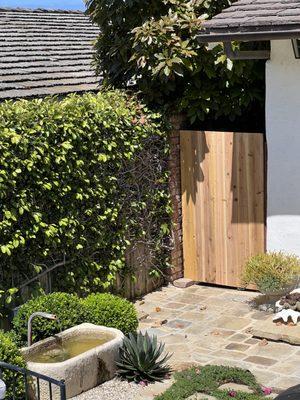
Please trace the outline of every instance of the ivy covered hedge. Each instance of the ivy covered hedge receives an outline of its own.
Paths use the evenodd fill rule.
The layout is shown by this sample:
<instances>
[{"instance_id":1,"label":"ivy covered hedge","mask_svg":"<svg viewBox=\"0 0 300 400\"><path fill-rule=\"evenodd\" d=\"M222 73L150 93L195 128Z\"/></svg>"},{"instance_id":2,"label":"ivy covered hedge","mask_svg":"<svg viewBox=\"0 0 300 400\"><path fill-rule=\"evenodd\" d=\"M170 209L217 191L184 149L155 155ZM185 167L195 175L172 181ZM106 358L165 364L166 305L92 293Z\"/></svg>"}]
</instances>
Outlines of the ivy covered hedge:
<instances>
[{"instance_id":1,"label":"ivy covered hedge","mask_svg":"<svg viewBox=\"0 0 300 400\"><path fill-rule=\"evenodd\" d=\"M0 292L3 301L10 302L15 291L35 276L47 270L55 269L55 280L53 289L84 294L100 289L106 289L112 284L117 272L129 267L125 262L125 249L141 241L149 248L154 272L162 268L167 263L170 206L167 187L168 175L166 167L168 148L165 126L159 114L153 113L135 99L121 91L108 91L99 94L71 95L62 100L53 98L4 102L0 106Z\"/></svg>"}]
</instances>

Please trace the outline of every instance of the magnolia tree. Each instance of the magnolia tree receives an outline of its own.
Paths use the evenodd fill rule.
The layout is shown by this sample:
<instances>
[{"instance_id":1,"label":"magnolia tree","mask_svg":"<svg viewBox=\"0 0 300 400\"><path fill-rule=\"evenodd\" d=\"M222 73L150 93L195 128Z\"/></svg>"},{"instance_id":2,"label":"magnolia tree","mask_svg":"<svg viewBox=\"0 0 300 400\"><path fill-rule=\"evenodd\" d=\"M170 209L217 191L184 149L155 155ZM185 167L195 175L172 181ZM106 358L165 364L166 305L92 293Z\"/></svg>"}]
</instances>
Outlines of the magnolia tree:
<instances>
[{"instance_id":1,"label":"magnolia tree","mask_svg":"<svg viewBox=\"0 0 300 400\"><path fill-rule=\"evenodd\" d=\"M185 112L192 121L225 117L232 120L255 103L263 103L264 83L263 62L237 61L233 63L224 55L222 45L209 46L198 43L197 37L203 20L211 17L230 5L230 0L87 0L87 9L93 21L99 25L101 32L96 44L96 63L99 73L104 76L106 83L117 87L127 87L132 84L148 103L164 106L167 110Z\"/></svg>"}]
</instances>

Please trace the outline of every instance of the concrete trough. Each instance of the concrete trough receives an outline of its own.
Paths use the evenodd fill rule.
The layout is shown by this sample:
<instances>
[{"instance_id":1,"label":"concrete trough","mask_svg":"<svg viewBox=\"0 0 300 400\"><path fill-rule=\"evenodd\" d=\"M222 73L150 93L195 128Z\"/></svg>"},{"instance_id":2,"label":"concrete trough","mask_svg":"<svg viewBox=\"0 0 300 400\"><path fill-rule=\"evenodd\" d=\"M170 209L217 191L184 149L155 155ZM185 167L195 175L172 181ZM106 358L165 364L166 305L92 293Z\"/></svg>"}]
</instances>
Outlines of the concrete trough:
<instances>
[{"instance_id":1,"label":"concrete trough","mask_svg":"<svg viewBox=\"0 0 300 400\"><path fill-rule=\"evenodd\" d=\"M122 332L116 329L86 323L69 329L59 334L36 343L29 347L22 349L22 353L27 361L27 367L31 370L50 377L60 381L65 381L67 398L71 398L91 389L108 380L113 378L116 370L115 361L120 347L123 341L124 336ZM96 346L75 356L71 353L60 361L56 363L58 349L62 349L67 348L67 344L78 343L80 338L89 339L95 343L103 341L104 343ZM41 381L40 386L40 396L41 400L50 400L49 384ZM60 400L60 391L58 387L52 386L52 394L53 400ZM33 389L32 392L36 391L36 382L32 382ZM52 354L54 358L47 361ZM33 394L32 399L37 398ZM48 358L44 360L45 354Z\"/></svg>"}]
</instances>

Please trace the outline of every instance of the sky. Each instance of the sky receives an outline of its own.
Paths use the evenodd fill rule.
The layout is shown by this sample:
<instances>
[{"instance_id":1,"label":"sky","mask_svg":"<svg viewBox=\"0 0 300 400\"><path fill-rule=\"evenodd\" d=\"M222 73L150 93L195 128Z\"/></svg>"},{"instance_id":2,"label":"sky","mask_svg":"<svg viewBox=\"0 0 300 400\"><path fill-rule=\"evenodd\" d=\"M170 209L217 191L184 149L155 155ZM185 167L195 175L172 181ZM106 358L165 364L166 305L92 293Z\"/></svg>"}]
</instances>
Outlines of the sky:
<instances>
[{"instance_id":1,"label":"sky","mask_svg":"<svg viewBox=\"0 0 300 400\"><path fill-rule=\"evenodd\" d=\"M84 4L83 0L0 0L0 7L12 7L35 8L42 8L59 9L63 9L84 10Z\"/></svg>"}]
</instances>

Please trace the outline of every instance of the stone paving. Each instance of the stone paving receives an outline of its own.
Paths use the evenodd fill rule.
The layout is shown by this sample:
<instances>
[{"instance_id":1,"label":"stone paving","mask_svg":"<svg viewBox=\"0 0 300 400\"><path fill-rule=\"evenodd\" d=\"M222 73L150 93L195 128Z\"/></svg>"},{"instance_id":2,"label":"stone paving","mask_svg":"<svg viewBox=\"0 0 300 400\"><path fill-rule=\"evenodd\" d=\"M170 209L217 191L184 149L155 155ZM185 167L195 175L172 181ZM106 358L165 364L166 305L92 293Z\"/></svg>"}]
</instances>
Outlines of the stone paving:
<instances>
[{"instance_id":1,"label":"stone paving","mask_svg":"<svg viewBox=\"0 0 300 400\"><path fill-rule=\"evenodd\" d=\"M170 285L143 297L145 298L136 302L136 307L139 313L140 321L140 329L156 335L166 344L166 350L174 354L170 362L174 369L182 369L194 365L204 365L209 364L235 366L248 369L254 374L262 385L275 388L275 392L300 383L300 347L280 342L274 342L253 338L250 331L257 321L267 320L270 316L265 313L251 309L248 302L258 295L257 293L205 286L196 285L183 289ZM136 398L150 399L171 384L166 381L162 387L151 385L143 391L143 396Z\"/></svg>"}]
</instances>

